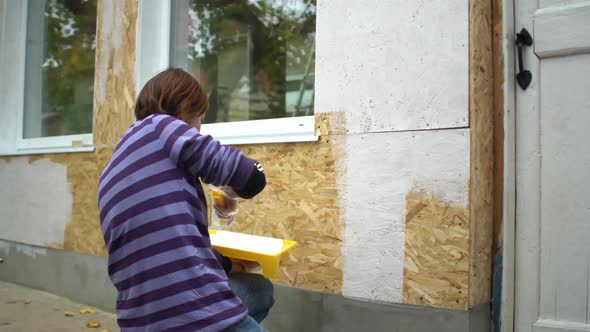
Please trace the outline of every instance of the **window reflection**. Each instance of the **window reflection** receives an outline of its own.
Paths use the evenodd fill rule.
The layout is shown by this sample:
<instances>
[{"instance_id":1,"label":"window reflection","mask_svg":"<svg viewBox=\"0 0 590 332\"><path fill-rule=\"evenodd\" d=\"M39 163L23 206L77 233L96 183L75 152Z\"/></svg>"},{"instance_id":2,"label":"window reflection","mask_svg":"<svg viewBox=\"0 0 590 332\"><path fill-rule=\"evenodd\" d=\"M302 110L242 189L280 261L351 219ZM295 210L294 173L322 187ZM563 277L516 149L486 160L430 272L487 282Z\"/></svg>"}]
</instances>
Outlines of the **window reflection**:
<instances>
[{"instance_id":1,"label":"window reflection","mask_svg":"<svg viewBox=\"0 0 590 332\"><path fill-rule=\"evenodd\" d=\"M171 65L187 69L205 86L210 98L210 109L205 122L225 122L313 115L314 98L316 0L241 0L237 1L215 0L173 1Z\"/></svg>"},{"instance_id":2,"label":"window reflection","mask_svg":"<svg viewBox=\"0 0 590 332\"><path fill-rule=\"evenodd\" d=\"M23 132L26 138L92 133L92 117L96 38L96 0L35 0L28 2L27 43L26 60L25 99L24 127Z\"/></svg>"}]
</instances>

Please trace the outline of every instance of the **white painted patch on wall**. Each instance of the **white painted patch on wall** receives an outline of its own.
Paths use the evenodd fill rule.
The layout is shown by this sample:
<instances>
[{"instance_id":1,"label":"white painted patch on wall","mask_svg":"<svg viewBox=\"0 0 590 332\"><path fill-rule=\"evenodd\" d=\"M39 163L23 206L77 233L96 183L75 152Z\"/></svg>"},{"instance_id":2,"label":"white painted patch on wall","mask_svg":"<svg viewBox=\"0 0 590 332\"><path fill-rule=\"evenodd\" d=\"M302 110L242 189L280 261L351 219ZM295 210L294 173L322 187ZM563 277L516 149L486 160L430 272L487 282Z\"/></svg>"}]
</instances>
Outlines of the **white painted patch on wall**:
<instances>
[{"instance_id":1,"label":"white painted patch on wall","mask_svg":"<svg viewBox=\"0 0 590 332\"><path fill-rule=\"evenodd\" d=\"M347 120L347 129L352 133L361 133L463 127L468 125L468 3L464 0L434 1L393 1L371 0L357 1L324 0L318 1L317 16L316 98L315 112L345 112Z\"/></svg>"},{"instance_id":2,"label":"white painted patch on wall","mask_svg":"<svg viewBox=\"0 0 590 332\"><path fill-rule=\"evenodd\" d=\"M67 167L58 163L54 163L47 159L42 159L29 163L27 157L19 157L8 161L0 159L0 219L1 223L0 238L12 241L35 245L44 246L53 243L63 244L65 229L71 218L73 199L67 177Z\"/></svg>"},{"instance_id":3,"label":"white painted patch on wall","mask_svg":"<svg viewBox=\"0 0 590 332\"><path fill-rule=\"evenodd\" d=\"M469 178L470 138L468 129L396 132L378 134L346 135L346 157L338 167L346 167L346 177L339 185L345 218L343 253L344 260L343 291L344 296L375 301L400 303L402 299L406 194L410 191L420 191L432 194L463 207L468 207L468 182Z\"/></svg>"}]
</instances>

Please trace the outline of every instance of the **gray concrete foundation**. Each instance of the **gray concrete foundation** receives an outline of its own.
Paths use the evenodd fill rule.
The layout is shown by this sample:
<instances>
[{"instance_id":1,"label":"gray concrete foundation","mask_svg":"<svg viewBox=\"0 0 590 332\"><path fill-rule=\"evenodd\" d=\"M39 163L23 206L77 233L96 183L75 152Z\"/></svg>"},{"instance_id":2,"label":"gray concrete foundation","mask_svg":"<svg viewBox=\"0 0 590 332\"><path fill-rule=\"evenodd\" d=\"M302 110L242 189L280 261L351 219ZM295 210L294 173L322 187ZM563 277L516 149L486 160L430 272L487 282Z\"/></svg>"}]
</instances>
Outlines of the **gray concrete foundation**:
<instances>
[{"instance_id":1,"label":"gray concrete foundation","mask_svg":"<svg viewBox=\"0 0 590 332\"><path fill-rule=\"evenodd\" d=\"M434 331L465 332L490 332L490 312L488 304L467 311L445 310L403 305L382 304L346 298L339 295L327 294L280 286L275 286L276 305L264 324L271 332L293 332L297 331L320 332L364 331L369 332L430 332ZM107 262L106 258L20 244L8 241L0 240L0 255L5 261L0 267L0 280L39 289L108 311L114 311L116 293L107 274Z\"/></svg>"}]
</instances>

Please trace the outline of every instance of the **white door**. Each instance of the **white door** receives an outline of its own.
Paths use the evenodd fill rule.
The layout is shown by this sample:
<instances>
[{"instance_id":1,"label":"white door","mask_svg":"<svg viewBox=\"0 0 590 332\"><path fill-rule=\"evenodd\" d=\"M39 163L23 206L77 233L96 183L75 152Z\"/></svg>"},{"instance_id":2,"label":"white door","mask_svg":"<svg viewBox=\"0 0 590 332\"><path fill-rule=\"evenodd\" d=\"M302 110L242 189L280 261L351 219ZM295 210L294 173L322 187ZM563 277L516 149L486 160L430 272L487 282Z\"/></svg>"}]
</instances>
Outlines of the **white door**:
<instances>
[{"instance_id":1,"label":"white door","mask_svg":"<svg viewBox=\"0 0 590 332\"><path fill-rule=\"evenodd\" d=\"M533 46L523 49L523 66L532 72L532 82L525 91L516 84L516 217L515 294L514 331L522 332L590 331L590 0L514 0L515 29L527 28L534 40ZM520 71L516 60L516 72Z\"/></svg>"}]
</instances>

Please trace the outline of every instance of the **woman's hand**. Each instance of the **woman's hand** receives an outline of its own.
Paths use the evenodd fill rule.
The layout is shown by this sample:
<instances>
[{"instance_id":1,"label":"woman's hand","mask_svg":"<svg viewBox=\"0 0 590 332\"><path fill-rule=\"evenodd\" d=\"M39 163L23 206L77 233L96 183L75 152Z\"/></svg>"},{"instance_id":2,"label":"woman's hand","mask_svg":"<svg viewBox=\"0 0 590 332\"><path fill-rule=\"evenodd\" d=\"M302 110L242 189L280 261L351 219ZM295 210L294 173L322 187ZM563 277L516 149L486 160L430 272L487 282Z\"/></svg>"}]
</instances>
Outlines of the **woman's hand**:
<instances>
[{"instance_id":1,"label":"woman's hand","mask_svg":"<svg viewBox=\"0 0 590 332\"><path fill-rule=\"evenodd\" d=\"M223 186L219 188L225 195L227 197L231 199L237 200L239 196L235 193L234 189L228 186Z\"/></svg>"},{"instance_id":2,"label":"woman's hand","mask_svg":"<svg viewBox=\"0 0 590 332\"><path fill-rule=\"evenodd\" d=\"M247 273L254 269L258 268L259 266L258 262L248 261L244 260L232 259L232 267L229 273L231 274L236 273Z\"/></svg>"}]
</instances>

